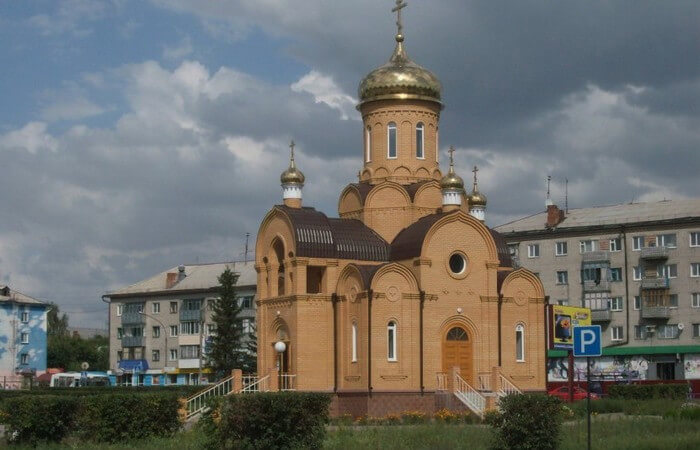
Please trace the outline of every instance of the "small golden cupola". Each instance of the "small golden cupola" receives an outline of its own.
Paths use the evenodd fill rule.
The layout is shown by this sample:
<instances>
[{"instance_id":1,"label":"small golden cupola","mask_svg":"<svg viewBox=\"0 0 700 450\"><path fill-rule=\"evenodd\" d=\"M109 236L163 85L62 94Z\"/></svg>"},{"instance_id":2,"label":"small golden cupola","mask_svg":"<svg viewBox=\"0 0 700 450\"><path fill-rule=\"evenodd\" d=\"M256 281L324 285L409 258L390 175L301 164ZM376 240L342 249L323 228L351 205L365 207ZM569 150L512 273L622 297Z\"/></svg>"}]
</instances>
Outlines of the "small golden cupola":
<instances>
[{"instance_id":1,"label":"small golden cupola","mask_svg":"<svg viewBox=\"0 0 700 450\"><path fill-rule=\"evenodd\" d=\"M397 0L393 10L397 15L397 30L395 48L388 62L372 71L363 78L358 87L359 103L357 107L362 115L364 127L364 166L359 179L375 184L390 180L404 185L432 179L439 180L441 176L438 165L438 138L439 116L443 106L441 100L442 85L435 74L411 60L405 50L401 11L408 5L402 0Z\"/></svg>"},{"instance_id":2,"label":"small golden cupola","mask_svg":"<svg viewBox=\"0 0 700 450\"><path fill-rule=\"evenodd\" d=\"M283 200L285 205L294 208L300 208L302 203L302 189L304 185L305 176L295 165L294 153L295 143L291 140L290 147L290 163L288 168L281 174L280 179L283 192Z\"/></svg>"},{"instance_id":3,"label":"small golden cupola","mask_svg":"<svg viewBox=\"0 0 700 450\"><path fill-rule=\"evenodd\" d=\"M477 179L478 167L475 165L473 171L474 175L473 188L471 193L468 198L469 202L469 211L472 216L482 221L485 221L486 207L487 203L487 199L485 195L479 191Z\"/></svg>"},{"instance_id":4,"label":"small golden cupola","mask_svg":"<svg viewBox=\"0 0 700 450\"><path fill-rule=\"evenodd\" d=\"M440 182L443 199L443 211L448 211L457 209L461 206L462 198L465 193L463 179L455 173L454 166L453 155L455 150L453 146L451 146L449 151L450 157L450 164L448 173L443 177Z\"/></svg>"}]
</instances>

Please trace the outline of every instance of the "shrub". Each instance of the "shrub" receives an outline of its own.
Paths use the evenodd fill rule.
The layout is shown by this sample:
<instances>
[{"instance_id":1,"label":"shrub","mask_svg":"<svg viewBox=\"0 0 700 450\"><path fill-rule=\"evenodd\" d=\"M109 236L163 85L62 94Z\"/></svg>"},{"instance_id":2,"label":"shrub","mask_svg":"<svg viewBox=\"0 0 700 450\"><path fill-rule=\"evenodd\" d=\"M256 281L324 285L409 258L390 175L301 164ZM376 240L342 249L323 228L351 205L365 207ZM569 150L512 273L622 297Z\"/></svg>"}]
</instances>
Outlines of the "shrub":
<instances>
[{"instance_id":1,"label":"shrub","mask_svg":"<svg viewBox=\"0 0 700 450\"><path fill-rule=\"evenodd\" d=\"M78 404L78 398L51 396L26 396L7 399L3 404L3 422L6 426L5 433L10 443L27 443L32 445L46 441L60 441L68 434L71 429Z\"/></svg>"},{"instance_id":2,"label":"shrub","mask_svg":"<svg viewBox=\"0 0 700 450\"><path fill-rule=\"evenodd\" d=\"M329 421L329 407L331 399L329 395L320 393L281 392L277 393L259 393L248 395L236 395L227 397L214 407L221 416L214 438L216 448L225 449L235 448L254 449L303 448L320 448L325 437L325 426Z\"/></svg>"},{"instance_id":3,"label":"shrub","mask_svg":"<svg viewBox=\"0 0 700 450\"><path fill-rule=\"evenodd\" d=\"M664 418L676 419L683 420L691 420L696 421L700 420L700 405L696 404L688 403L681 406L681 407L672 411L669 411L664 414Z\"/></svg>"},{"instance_id":4,"label":"shrub","mask_svg":"<svg viewBox=\"0 0 700 450\"><path fill-rule=\"evenodd\" d=\"M490 414L487 419L489 424L494 427L495 434L492 447L499 449L554 449L558 447L559 436L563 414L562 413L560 400L555 397L544 395L534 395L512 394L500 399L500 412Z\"/></svg>"},{"instance_id":5,"label":"shrub","mask_svg":"<svg viewBox=\"0 0 700 450\"><path fill-rule=\"evenodd\" d=\"M427 417L425 413L418 411L406 411L401 414L402 423L407 424L418 424L427 422Z\"/></svg>"},{"instance_id":6,"label":"shrub","mask_svg":"<svg viewBox=\"0 0 700 450\"><path fill-rule=\"evenodd\" d=\"M456 413L452 411L445 409L441 409L435 413L433 417L437 422L448 423L456 423L459 419Z\"/></svg>"},{"instance_id":7,"label":"shrub","mask_svg":"<svg viewBox=\"0 0 700 450\"><path fill-rule=\"evenodd\" d=\"M669 399L682 400L686 398L688 393L688 386L684 384L647 384L645 385L612 385L608 390L609 397L613 398L643 400L652 399Z\"/></svg>"},{"instance_id":8,"label":"shrub","mask_svg":"<svg viewBox=\"0 0 700 450\"><path fill-rule=\"evenodd\" d=\"M83 396L59 395L33 395L8 398L2 404L2 418L7 427L8 440L14 443L59 442L70 436L80 441L101 442L120 442L152 436L163 436L175 431L181 426L177 417L177 395L173 393L149 394L138 394L132 393Z\"/></svg>"}]
</instances>

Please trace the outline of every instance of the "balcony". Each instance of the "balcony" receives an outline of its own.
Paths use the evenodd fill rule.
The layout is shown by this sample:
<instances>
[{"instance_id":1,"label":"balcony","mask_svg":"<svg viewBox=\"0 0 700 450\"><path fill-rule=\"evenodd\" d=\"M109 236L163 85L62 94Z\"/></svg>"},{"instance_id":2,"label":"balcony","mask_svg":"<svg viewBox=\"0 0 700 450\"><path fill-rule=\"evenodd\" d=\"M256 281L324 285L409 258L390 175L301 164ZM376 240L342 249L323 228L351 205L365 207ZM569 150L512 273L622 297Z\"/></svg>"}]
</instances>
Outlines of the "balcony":
<instances>
[{"instance_id":1,"label":"balcony","mask_svg":"<svg viewBox=\"0 0 700 450\"><path fill-rule=\"evenodd\" d=\"M180 321L201 321L202 314L200 309L180 309Z\"/></svg>"},{"instance_id":2,"label":"balcony","mask_svg":"<svg viewBox=\"0 0 700 450\"><path fill-rule=\"evenodd\" d=\"M586 252L582 254L582 262L606 262L610 260L610 253L607 251L593 251L591 252Z\"/></svg>"},{"instance_id":3,"label":"balcony","mask_svg":"<svg viewBox=\"0 0 700 450\"><path fill-rule=\"evenodd\" d=\"M584 292L610 292L610 282L606 280L601 280L597 282L595 281L587 280L583 282L583 288Z\"/></svg>"},{"instance_id":4,"label":"balcony","mask_svg":"<svg viewBox=\"0 0 700 450\"><path fill-rule=\"evenodd\" d=\"M610 322L612 319L612 313L610 309L601 309L597 310L591 310L591 318L592 322Z\"/></svg>"},{"instance_id":5,"label":"balcony","mask_svg":"<svg viewBox=\"0 0 700 450\"><path fill-rule=\"evenodd\" d=\"M124 312L121 317L122 325L135 324L141 324L145 323L144 315L137 312Z\"/></svg>"},{"instance_id":6,"label":"balcony","mask_svg":"<svg viewBox=\"0 0 700 450\"><path fill-rule=\"evenodd\" d=\"M670 306L651 306L643 305L642 310L642 318L647 319L668 319L670 316Z\"/></svg>"},{"instance_id":7,"label":"balcony","mask_svg":"<svg viewBox=\"0 0 700 450\"><path fill-rule=\"evenodd\" d=\"M640 258L647 260L661 260L668 259L669 255L669 251L667 247L643 247L641 250Z\"/></svg>"},{"instance_id":8,"label":"balcony","mask_svg":"<svg viewBox=\"0 0 700 450\"><path fill-rule=\"evenodd\" d=\"M144 340L143 336L123 336L121 340L122 342L122 347L141 347L145 344L143 344Z\"/></svg>"},{"instance_id":9,"label":"balcony","mask_svg":"<svg viewBox=\"0 0 700 450\"><path fill-rule=\"evenodd\" d=\"M669 279L665 277L654 277L652 278L643 278L641 281L641 289L669 289Z\"/></svg>"}]
</instances>

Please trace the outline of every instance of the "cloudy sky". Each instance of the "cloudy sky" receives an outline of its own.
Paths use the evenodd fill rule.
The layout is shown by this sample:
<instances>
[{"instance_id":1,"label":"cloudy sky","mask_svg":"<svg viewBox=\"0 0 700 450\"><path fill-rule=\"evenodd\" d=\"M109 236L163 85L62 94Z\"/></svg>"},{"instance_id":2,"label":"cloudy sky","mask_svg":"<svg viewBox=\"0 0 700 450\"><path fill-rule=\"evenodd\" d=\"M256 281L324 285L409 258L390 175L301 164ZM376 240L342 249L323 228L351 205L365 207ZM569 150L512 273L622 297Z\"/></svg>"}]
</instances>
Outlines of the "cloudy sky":
<instances>
[{"instance_id":1,"label":"cloudy sky","mask_svg":"<svg viewBox=\"0 0 700 450\"><path fill-rule=\"evenodd\" d=\"M299 165L307 176L304 202L335 216L338 195L343 185L355 180L362 159L362 130L355 104L357 83L369 70L385 62L393 49L393 0L0 0L0 169L0 282L33 296L58 303L76 326L104 326L107 315L100 295L181 263L222 261L242 258L246 231L254 235L265 212L281 199L278 174L287 166L288 140L296 139ZM480 185L489 198L489 224L496 225L543 209L547 174L553 175L553 200L563 204L564 178L569 178L570 207L697 197L700 154L700 1L586 1L410 0L404 15L407 52L414 60L434 71L444 84L441 146L455 145L458 170L467 178L470 165L480 165Z\"/></svg>"}]
</instances>

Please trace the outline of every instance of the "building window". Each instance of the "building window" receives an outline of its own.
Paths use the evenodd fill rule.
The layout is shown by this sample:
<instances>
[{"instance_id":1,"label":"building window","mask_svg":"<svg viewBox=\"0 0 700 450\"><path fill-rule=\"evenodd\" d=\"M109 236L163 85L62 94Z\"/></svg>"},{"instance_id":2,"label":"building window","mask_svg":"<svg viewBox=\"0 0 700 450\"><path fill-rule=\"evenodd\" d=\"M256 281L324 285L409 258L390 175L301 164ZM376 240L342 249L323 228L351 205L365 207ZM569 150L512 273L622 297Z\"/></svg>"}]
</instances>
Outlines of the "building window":
<instances>
[{"instance_id":1,"label":"building window","mask_svg":"<svg viewBox=\"0 0 700 450\"><path fill-rule=\"evenodd\" d=\"M614 239L610 239L609 247L611 252L617 252L621 251L621 239L619 238L612 238Z\"/></svg>"},{"instance_id":2,"label":"building window","mask_svg":"<svg viewBox=\"0 0 700 450\"><path fill-rule=\"evenodd\" d=\"M240 304L241 308L246 309L251 309L253 304L253 296L245 296L240 298Z\"/></svg>"},{"instance_id":3,"label":"building window","mask_svg":"<svg viewBox=\"0 0 700 450\"><path fill-rule=\"evenodd\" d=\"M593 240L583 240L581 241L580 242L580 253L586 253L595 251L595 241Z\"/></svg>"},{"instance_id":4,"label":"building window","mask_svg":"<svg viewBox=\"0 0 700 450\"><path fill-rule=\"evenodd\" d=\"M200 345L181 345L180 348L180 359L195 359L200 357Z\"/></svg>"},{"instance_id":5,"label":"building window","mask_svg":"<svg viewBox=\"0 0 700 450\"><path fill-rule=\"evenodd\" d=\"M196 335L200 333L200 321L184 321L180 323L180 335Z\"/></svg>"},{"instance_id":6,"label":"building window","mask_svg":"<svg viewBox=\"0 0 700 450\"><path fill-rule=\"evenodd\" d=\"M690 247L700 247L700 232L691 232L690 235Z\"/></svg>"},{"instance_id":7,"label":"building window","mask_svg":"<svg viewBox=\"0 0 700 450\"><path fill-rule=\"evenodd\" d=\"M123 304L117 304L117 316L122 316L123 310Z\"/></svg>"},{"instance_id":8,"label":"building window","mask_svg":"<svg viewBox=\"0 0 700 450\"><path fill-rule=\"evenodd\" d=\"M657 269L657 276L665 278L677 278L677 264L669 264L667 265L659 265Z\"/></svg>"},{"instance_id":9,"label":"building window","mask_svg":"<svg viewBox=\"0 0 700 450\"><path fill-rule=\"evenodd\" d=\"M119 327L118 329L117 327L117 339L122 339L122 338L124 334L123 328Z\"/></svg>"},{"instance_id":10,"label":"building window","mask_svg":"<svg viewBox=\"0 0 700 450\"><path fill-rule=\"evenodd\" d=\"M159 314L160 312L160 304L159 302L156 302L152 303L152 313L155 314Z\"/></svg>"},{"instance_id":11,"label":"building window","mask_svg":"<svg viewBox=\"0 0 700 450\"><path fill-rule=\"evenodd\" d=\"M562 306L566 306L569 305L569 300L567 299L559 299L558 301L557 299L557 304Z\"/></svg>"},{"instance_id":12,"label":"building window","mask_svg":"<svg viewBox=\"0 0 700 450\"><path fill-rule=\"evenodd\" d=\"M365 161L370 163L371 159L371 128L369 125L366 130L366 150Z\"/></svg>"},{"instance_id":13,"label":"building window","mask_svg":"<svg viewBox=\"0 0 700 450\"><path fill-rule=\"evenodd\" d=\"M25 332L22 332L20 336L21 338L21 343L24 344L28 344L29 342L29 333Z\"/></svg>"},{"instance_id":14,"label":"building window","mask_svg":"<svg viewBox=\"0 0 700 450\"><path fill-rule=\"evenodd\" d=\"M642 325L635 325L634 327L635 339L638 340L644 340L647 338L646 331L646 326Z\"/></svg>"},{"instance_id":15,"label":"building window","mask_svg":"<svg viewBox=\"0 0 700 450\"><path fill-rule=\"evenodd\" d=\"M353 323L352 326L351 348L351 362L357 362L357 323Z\"/></svg>"},{"instance_id":16,"label":"building window","mask_svg":"<svg viewBox=\"0 0 700 450\"><path fill-rule=\"evenodd\" d=\"M242 320L242 328L244 333L251 333L252 331L252 324L251 320L247 318Z\"/></svg>"},{"instance_id":17,"label":"building window","mask_svg":"<svg viewBox=\"0 0 700 450\"><path fill-rule=\"evenodd\" d=\"M700 277L700 263L691 263L690 268L691 268L690 272L690 276L693 277Z\"/></svg>"},{"instance_id":18,"label":"building window","mask_svg":"<svg viewBox=\"0 0 700 450\"><path fill-rule=\"evenodd\" d=\"M20 354L20 364L23 365L28 365L29 363L29 357L28 353L24 353Z\"/></svg>"},{"instance_id":19,"label":"building window","mask_svg":"<svg viewBox=\"0 0 700 450\"><path fill-rule=\"evenodd\" d=\"M152 361L157 362L160 360L160 351L158 350L152 350Z\"/></svg>"},{"instance_id":20,"label":"building window","mask_svg":"<svg viewBox=\"0 0 700 450\"><path fill-rule=\"evenodd\" d=\"M642 278L642 268L639 266L634 266L633 269L633 280L636 281L640 281Z\"/></svg>"},{"instance_id":21,"label":"building window","mask_svg":"<svg viewBox=\"0 0 700 450\"><path fill-rule=\"evenodd\" d=\"M692 337L695 338L699 338L700 336L700 323L694 323L696 324L692 324Z\"/></svg>"},{"instance_id":22,"label":"building window","mask_svg":"<svg viewBox=\"0 0 700 450\"><path fill-rule=\"evenodd\" d=\"M212 336L216 334L216 324L207 324L207 334L210 336Z\"/></svg>"},{"instance_id":23,"label":"building window","mask_svg":"<svg viewBox=\"0 0 700 450\"><path fill-rule=\"evenodd\" d=\"M568 272L566 271L558 271L556 272L557 280L557 284L563 285L568 284Z\"/></svg>"},{"instance_id":24,"label":"building window","mask_svg":"<svg viewBox=\"0 0 700 450\"><path fill-rule=\"evenodd\" d=\"M515 243L511 244L507 244L509 253L511 257L517 258L519 254L519 244Z\"/></svg>"},{"instance_id":25,"label":"building window","mask_svg":"<svg viewBox=\"0 0 700 450\"><path fill-rule=\"evenodd\" d=\"M528 247L528 257L530 258L534 258L539 257L540 253L540 251L539 244L529 244Z\"/></svg>"},{"instance_id":26,"label":"building window","mask_svg":"<svg viewBox=\"0 0 700 450\"><path fill-rule=\"evenodd\" d=\"M520 324L517 325L515 330L516 350L516 362L525 362L525 357L524 353L525 349L524 336L524 326Z\"/></svg>"},{"instance_id":27,"label":"building window","mask_svg":"<svg viewBox=\"0 0 700 450\"><path fill-rule=\"evenodd\" d=\"M127 328L127 336L132 337L143 337L143 328L141 327L129 327L131 328Z\"/></svg>"},{"instance_id":28,"label":"building window","mask_svg":"<svg viewBox=\"0 0 700 450\"><path fill-rule=\"evenodd\" d=\"M700 308L700 293L692 293L691 296L691 306L694 308Z\"/></svg>"},{"instance_id":29,"label":"building window","mask_svg":"<svg viewBox=\"0 0 700 450\"><path fill-rule=\"evenodd\" d=\"M679 303L679 299L678 294L670 294L669 299L671 309L672 308L677 308Z\"/></svg>"},{"instance_id":30,"label":"building window","mask_svg":"<svg viewBox=\"0 0 700 450\"><path fill-rule=\"evenodd\" d=\"M177 313L178 311L178 302L176 301L171 301L170 304L170 313Z\"/></svg>"},{"instance_id":31,"label":"building window","mask_svg":"<svg viewBox=\"0 0 700 450\"><path fill-rule=\"evenodd\" d=\"M117 351L117 361L119 361L123 360L123 351Z\"/></svg>"},{"instance_id":32,"label":"building window","mask_svg":"<svg viewBox=\"0 0 700 450\"><path fill-rule=\"evenodd\" d=\"M153 326L152 329L152 337L155 338L159 338L160 336L161 331L160 326Z\"/></svg>"},{"instance_id":33,"label":"building window","mask_svg":"<svg viewBox=\"0 0 700 450\"><path fill-rule=\"evenodd\" d=\"M416 157L420 159L424 159L424 124L420 121L416 126Z\"/></svg>"},{"instance_id":34,"label":"building window","mask_svg":"<svg viewBox=\"0 0 700 450\"><path fill-rule=\"evenodd\" d=\"M176 325L171 325L170 328L170 337L177 337L178 335L178 326Z\"/></svg>"},{"instance_id":35,"label":"building window","mask_svg":"<svg viewBox=\"0 0 700 450\"><path fill-rule=\"evenodd\" d=\"M641 296L634 296L633 309L636 310L640 310L641 308Z\"/></svg>"},{"instance_id":36,"label":"building window","mask_svg":"<svg viewBox=\"0 0 700 450\"><path fill-rule=\"evenodd\" d=\"M621 326L615 326L611 327L611 340L614 341L622 341L623 339L623 327Z\"/></svg>"},{"instance_id":37,"label":"building window","mask_svg":"<svg viewBox=\"0 0 700 450\"><path fill-rule=\"evenodd\" d=\"M170 349L170 358L168 358L172 361L174 361L178 359L178 350L176 349Z\"/></svg>"},{"instance_id":38,"label":"building window","mask_svg":"<svg viewBox=\"0 0 700 450\"><path fill-rule=\"evenodd\" d=\"M29 313L25 311L21 312L21 322L24 323L28 323L29 321Z\"/></svg>"},{"instance_id":39,"label":"building window","mask_svg":"<svg viewBox=\"0 0 700 450\"><path fill-rule=\"evenodd\" d=\"M397 361L397 329L396 322L390 321L387 327L387 338L388 348L387 359L390 361Z\"/></svg>"},{"instance_id":40,"label":"building window","mask_svg":"<svg viewBox=\"0 0 700 450\"><path fill-rule=\"evenodd\" d=\"M556 242L555 247L555 256L564 256L568 254L568 243L564 241L562 242Z\"/></svg>"},{"instance_id":41,"label":"building window","mask_svg":"<svg viewBox=\"0 0 700 450\"><path fill-rule=\"evenodd\" d=\"M190 311L197 311L201 310L203 300L201 299L189 299L184 301L183 306L183 310Z\"/></svg>"},{"instance_id":42,"label":"building window","mask_svg":"<svg viewBox=\"0 0 700 450\"><path fill-rule=\"evenodd\" d=\"M621 297L614 297L610 299L610 307L611 311L623 311L623 298Z\"/></svg>"},{"instance_id":43,"label":"building window","mask_svg":"<svg viewBox=\"0 0 700 450\"><path fill-rule=\"evenodd\" d=\"M610 268L610 281L617 282L623 281L622 280L622 269L620 268Z\"/></svg>"},{"instance_id":44,"label":"building window","mask_svg":"<svg viewBox=\"0 0 700 450\"><path fill-rule=\"evenodd\" d=\"M450 256L449 263L449 267L452 273L456 275L462 274L465 271L467 263L465 257L459 253L455 253Z\"/></svg>"},{"instance_id":45,"label":"building window","mask_svg":"<svg viewBox=\"0 0 700 450\"><path fill-rule=\"evenodd\" d=\"M644 243L644 237L642 236L637 236L633 237L633 251L639 251L645 246Z\"/></svg>"},{"instance_id":46,"label":"building window","mask_svg":"<svg viewBox=\"0 0 700 450\"><path fill-rule=\"evenodd\" d=\"M677 324L666 324L664 325L660 325L656 327L656 335L658 339L676 339L679 337L680 331Z\"/></svg>"},{"instance_id":47,"label":"building window","mask_svg":"<svg viewBox=\"0 0 700 450\"><path fill-rule=\"evenodd\" d=\"M582 282L594 282L597 284L599 284L602 278L602 269L599 267L586 267L582 269Z\"/></svg>"},{"instance_id":48,"label":"building window","mask_svg":"<svg viewBox=\"0 0 700 450\"><path fill-rule=\"evenodd\" d=\"M395 122L390 122L387 127L387 134L388 154L388 158L393 159L397 158L397 130Z\"/></svg>"},{"instance_id":49,"label":"building window","mask_svg":"<svg viewBox=\"0 0 700 450\"><path fill-rule=\"evenodd\" d=\"M664 234L656 236L656 243L658 247L677 248L676 239L676 234Z\"/></svg>"}]
</instances>

